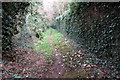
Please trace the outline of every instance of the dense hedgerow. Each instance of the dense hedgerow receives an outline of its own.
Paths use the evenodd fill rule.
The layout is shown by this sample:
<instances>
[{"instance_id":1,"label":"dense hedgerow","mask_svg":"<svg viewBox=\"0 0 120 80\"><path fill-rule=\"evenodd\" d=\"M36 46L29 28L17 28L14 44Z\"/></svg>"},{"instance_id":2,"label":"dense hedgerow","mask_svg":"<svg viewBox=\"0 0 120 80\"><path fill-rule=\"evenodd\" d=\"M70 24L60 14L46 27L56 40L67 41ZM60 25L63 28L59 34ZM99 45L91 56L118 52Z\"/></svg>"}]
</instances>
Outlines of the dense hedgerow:
<instances>
[{"instance_id":1,"label":"dense hedgerow","mask_svg":"<svg viewBox=\"0 0 120 80\"><path fill-rule=\"evenodd\" d=\"M119 56L120 52L120 14L119 16L120 10L120 3L101 3L83 3L79 2L75 3L75 2L70 4L70 9L69 9L67 14L62 15L62 16L57 18L57 23L54 25L56 25L58 30L69 37L71 39L75 42L79 44L78 48L82 48L81 47L86 49L86 52L90 52L97 55L99 58L107 60L116 65L119 71L120 55Z\"/></svg>"}]
</instances>

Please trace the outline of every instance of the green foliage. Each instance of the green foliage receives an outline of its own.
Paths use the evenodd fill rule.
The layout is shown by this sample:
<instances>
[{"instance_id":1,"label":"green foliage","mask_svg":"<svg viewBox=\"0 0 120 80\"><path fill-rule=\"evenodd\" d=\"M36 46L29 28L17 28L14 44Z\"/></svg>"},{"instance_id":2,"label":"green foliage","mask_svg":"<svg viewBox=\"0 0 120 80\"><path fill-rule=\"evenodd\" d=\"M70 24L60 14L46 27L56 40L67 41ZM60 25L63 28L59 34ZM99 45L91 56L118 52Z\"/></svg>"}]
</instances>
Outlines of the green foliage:
<instances>
[{"instance_id":1,"label":"green foliage","mask_svg":"<svg viewBox=\"0 0 120 80\"><path fill-rule=\"evenodd\" d=\"M50 28L51 29L46 30L43 34L43 36L44 38L40 40L36 43L34 43L35 47L35 49L37 52L42 51L44 53L44 57L50 62L52 62L54 59L54 55L53 52L52 54L53 50L49 42L49 37L51 36L53 46L54 45L58 45L59 46L61 43L59 41L64 39L62 37L64 36L62 34L55 30ZM55 46L56 50L57 49L60 47ZM52 35L50 35L50 32L52 32Z\"/></svg>"},{"instance_id":2,"label":"green foliage","mask_svg":"<svg viewBox=\"0 0 120 80\"><path fill-rule=\"evenodd\" d=\"M13 50L11 48L12 44L12 40L11 42L12 39L12 36L18 33L16 26L18 26L16 25L22 26L23 23L24 25L24 20L22 16L24 16L27 12L27 8L29 5L29 3L27 2L3 2L2 5L2 15L3 13L2 18L2 37L3 35L2 40L2 49L4 53L6 50ZM19 18L19 20L18 21L15 19Z\"/></svg>"},{"instance_id":3,"label":"green foliage","mask_svg":"<svg viewBox=\"0 0 120 80\"><path fill-rule=\"evenodd\" d=\"M44 16L44 15L39 12L40 8L42 8L42 6L41 2L30 2L29 13L30 11L31 15L30 13L27 20L30 26L30 29L34 31L36 35L36 37L40 39L40 41L43 37L42 33L49 27L47 27L48 25L48 21Z\"/></svg>"},{"instance_id":4,"label":"green foliage","mask_svg":"<svg viewBox=\"0 0 120 80\"><path fill-rule=\"evenodd\" d=\"M29 11L33 16L38 15L39 15L41 14L36 11L40 8L41 4L42 6L41 2L39 2L29 1L30 5L29 7Z\"/></svg>"},{"instance_id":5,"label":"green foliage","mask_svg":"<svg viewBox=\"0 0 120 80\"><path fill-rule=\"evenodd\" d=\"M71 2L69 6L71 12L73 12L77 13L78 11L78 14L80 10L81 11L85 9L90 6L90 3L84 2Z\"/></svg>"},{"instance_id":6,"label":"green foliage","mask_svg":"<svg viewBox=\"0 0 120 80\"><path fill-rule=\"evenodd\" d=\"M52 49L49 43L49 36L50 36L50 32L52 31L52 34L51 37L52 37L52 42L53 42L53 45L59 44L60 42L59 41L64 39L62 39L63 35L55 30L52 29L49 29L43 33L44 38L42 40L38 41L38 43L35 43L36 49L38 53L39 51L44 51L48 53L51 53L52 52ZM39 44L40 43L40 44Z\"/></svg>"},{"instance_id":7,"label":"green foliage","mask_svg":"<svg viewBox=\"0 0 120 80\"><path fill-rule=\"evenodd\" d=\"M120 53L119 47L120 39L120 33L119 14L118 16L119 8L119 3L83 3L79 2L77 3L73 3L70 5L70 9L73 10L64 16L60 17L56 24L58 30L65 35L66 35L75 42L79 44L78 49L81 48L83 48L88 52L94 53L98 57L102 59L104 59L111 62L112 60L112 62L115 66L119 67L120 59L119 53ZM89 5L89 9L88 7ZM97 9L94 9L95 8Z\"/></svg>"}]
</instances>

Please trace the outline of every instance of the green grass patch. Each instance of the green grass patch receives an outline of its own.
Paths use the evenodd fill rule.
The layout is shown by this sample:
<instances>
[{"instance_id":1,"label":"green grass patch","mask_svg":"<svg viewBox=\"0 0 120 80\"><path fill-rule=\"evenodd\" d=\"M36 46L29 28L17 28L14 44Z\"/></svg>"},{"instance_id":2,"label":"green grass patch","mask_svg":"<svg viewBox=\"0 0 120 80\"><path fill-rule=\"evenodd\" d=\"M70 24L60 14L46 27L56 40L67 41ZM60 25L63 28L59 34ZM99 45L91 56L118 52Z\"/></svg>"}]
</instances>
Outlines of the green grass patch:
<instances>
[{"instance_id":1,"label":"green grass patch","mask_svg":"<svg viewBox=\"0 0 120 80\"><path fill-rule=\"evenodd\" d=\"M35 48L37 52L43 52L44 54L45 59L46 59L50 62L52 62L54 59L54 54L52 53L53 51L51 50L53 50L50 44L49 43L49 39L51 31L52 33L51 37L52 43L53 44L55 49L57 49L58 53L59 51L64 57L65 55L67 59L68 58L73 54L74 54L74 52L73 48L70 44L66 43L65 42L62 34L60 33L56 30L52 29L48 29L47 31L43 33L43 37L45 37L43 39L38 41L38 43L35 43Z\"/></svg>"},{"instance_id":2,"label":"green grass patch","mask_svg":"<svg viewBox=\"0 0 120 80\"><path fill-rule=\"evenodd\" d=\"M63 35L57 31L53 29L48 29L47 31L43 33L43 37L45 37L43 39L38 41L39 42L34 44L35 46L35 50L38 52L42 51L47 53L51 53L52 51L52 49L49 43L49 40L48 40L50 36L50 32L52 32L51 38L52 36L52 41L53 45L56 45L60 43L60 42L58 41L63 40ZM40 44L39 45L39 43L40 43Z\"/></svg>"},{"instance_id":3,"label":"green grass patch","mask_svg":"<svg viewBox=\"0 0 120 80\"><path fill-rule=\"evenodd\" d=\"M52 48L50 44L49 43L49 39L51 31L52 33L51 37L52 41L53 46L54 45L58 45L59 47L60 41L59 43L60 39L62 42L63 38L63 35L56 30L49 28L51 29L45 30L47 31L43 33L43 37L45 37L41 40L40 40L36 43L34 43L35 48L36 52L43 52L44 53L44 57L49 61L51 62L52 59L53 61L54 55L52 52L53 49Z\"/></svg>"}]
</instances>

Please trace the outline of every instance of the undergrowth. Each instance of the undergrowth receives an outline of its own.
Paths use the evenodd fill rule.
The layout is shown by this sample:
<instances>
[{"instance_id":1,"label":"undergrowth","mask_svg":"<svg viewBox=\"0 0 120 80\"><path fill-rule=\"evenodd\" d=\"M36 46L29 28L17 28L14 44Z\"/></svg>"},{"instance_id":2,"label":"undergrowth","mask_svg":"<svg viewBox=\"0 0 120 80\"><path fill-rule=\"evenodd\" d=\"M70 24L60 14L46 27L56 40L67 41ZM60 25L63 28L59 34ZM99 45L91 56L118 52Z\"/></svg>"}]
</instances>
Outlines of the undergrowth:
<instances>
[{"instance_id":1,"label":"undergrowth","mask_svg":"<svg viewBox=\"0 0 120 80\"><path fill-rule=\"evenodd\" d=\"M47 31L43 33L44 38L41 40L40 40L36 43L34 43L35 48L36 52L38 52L42 51L44 54L45 60L46 58L49 62L53 61L54 57L54 56L53 52L52 54L53 50L49 42L49 37L51 36L52 40L52 44L54 45L58 45L59 47L60 41L63 41L63 35L57 31L53 29L49 28L50 29L46 30ZM51 34L50 36L50 32L52 32L52 36Z\"/></svg>"}]
</instances>

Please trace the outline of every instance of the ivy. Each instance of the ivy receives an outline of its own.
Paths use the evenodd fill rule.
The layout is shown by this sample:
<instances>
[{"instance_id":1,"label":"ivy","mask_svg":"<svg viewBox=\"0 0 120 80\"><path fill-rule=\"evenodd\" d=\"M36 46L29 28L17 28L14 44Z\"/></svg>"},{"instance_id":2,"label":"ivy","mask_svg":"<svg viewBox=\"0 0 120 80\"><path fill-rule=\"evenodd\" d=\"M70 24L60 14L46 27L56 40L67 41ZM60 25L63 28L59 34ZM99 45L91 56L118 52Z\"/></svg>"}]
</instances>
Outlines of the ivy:
<instances>
[{"instance_id":1,"label":"ivy","mask_svg":"<svg viewBox=\"0 0 120 80\"><path fill-rule=\"evenodd\" d=\"M75 42L81 45L78 46L80 49L82 44L87 50L87 52L90 52L96 55L97 55L97 57L108 60L113 62L114 65L118 64L120 60L119 61L120 57L119 55L120 51L119 49L120 41L119 43L120 37L120 29L119 18L120 20L118 13L120 8L119 7L119 3L86 3L78 2L74 2L70 4L70 9L71 11L64 16L63 14L63 17L65 17L62 21L60 16L56 24L58 30L66 35ZM95 17L95 12L98 15L96 16ZM102 16L98 18L97 16ZM63 24L65 20L65 22L67 23ZM96 11L93 9L96 8ZM119 59L117 58L118 56L119 58ZM90 10L91 12L88 11ZM98 14L97 12L98 10ZM101 13L103 14L100 14Z\"/></svg>"},{"instance_id":2,"label":"ivy","mask_svg":"<svg viewBox=\"0 0 120 80\"><path fill-rule=\"evenodd\" d=\"M13 50L12 49L12 36L19 33L17 30L16 24L17 25L18 25L18 23L16 19L17 18L19 18L19 23L20 21L19 25L22 25L23 27L22 23L23 25L23 20L24 20L22 16L24 16L26 14L27 6L29 6L29 3L27 2L3 2L2 5L2 15L3 13L2 18L2 37L3 35L2 40L2 50L4 54L3 55L5 54L5 51L9 51ZM10 55L11 53L11 52L8 54Z\"/></svg>"}]
</instances>

